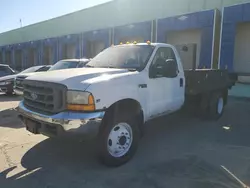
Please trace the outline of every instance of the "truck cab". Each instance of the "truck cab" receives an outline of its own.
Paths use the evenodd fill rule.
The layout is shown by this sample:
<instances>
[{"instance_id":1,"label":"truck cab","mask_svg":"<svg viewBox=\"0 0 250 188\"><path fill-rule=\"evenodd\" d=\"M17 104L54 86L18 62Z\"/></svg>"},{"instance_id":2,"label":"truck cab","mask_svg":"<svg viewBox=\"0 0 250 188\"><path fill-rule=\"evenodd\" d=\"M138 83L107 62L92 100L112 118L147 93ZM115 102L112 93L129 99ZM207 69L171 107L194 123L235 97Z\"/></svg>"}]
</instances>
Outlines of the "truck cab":
<instances>
[{"instance_id":1,"label":"truck cab","mask_svg":"<svg viewBox=\"0 0 250 188\"><path fill-rule=\"evenodd\" d=\"M184 74L181 60L176 50L172 45L166 44L139 44L121 45L109 48L95 57L87 66L91 68L98 68L119 69L125 73L116 75L110 76L110 81L106 83L99 82L95 84L90 85L88 89L91 93L96 93L96 98L102 98L101 102L95 106L99 109L109 108L115 101L110 101L109 96L112 95L113 100L118 101L129 99L132 99L139 102L144 114L144 122L150 119L163 114L170 113L181 108L184 102L185 82ZM105 84L112 84L116 84L111 86L112 90L105 90L101 92L98 90ZM123 92L118 92L123 88L124 88ZM111 93L111 91L115 92L115 95ZM180 81L183 84L180 86ZM110 86L105 87L109 88Z\"/></svg>"},{"instance_id":2,"label":"truck cab","mask_svg":"<svg viewBox=\"0 0 250 188\"><path fill-rule=\"evenodd\" d=\"M217 118L221 116L227 97L227 90L232 84L228 78L227 72L223 72L218 70L191 70L187 72L183 70L182 62L178 53L175 47L169 44L146 42L148 43L137 43L114 46L108 48L101 52L90 61L84 68L78 69L67 69L55 71L51 71L31 76L24 80L23 84L24 88L24 100L20 102L18 109L21 119L24 123L27 130L35 134L44 134L50 136L56 136L63 135L67 133L95 133L98 143L100 158L104 164L112 166L118 166L123 164L130 160L135 153L139 139L143 134L143 126L145 122L151 119L177 111L191 98L206 113L211 114ZM186 86L186 78L188 81L188 86ZM190 95L193 97L186 97Z\"/></svg>"}]
</instances>

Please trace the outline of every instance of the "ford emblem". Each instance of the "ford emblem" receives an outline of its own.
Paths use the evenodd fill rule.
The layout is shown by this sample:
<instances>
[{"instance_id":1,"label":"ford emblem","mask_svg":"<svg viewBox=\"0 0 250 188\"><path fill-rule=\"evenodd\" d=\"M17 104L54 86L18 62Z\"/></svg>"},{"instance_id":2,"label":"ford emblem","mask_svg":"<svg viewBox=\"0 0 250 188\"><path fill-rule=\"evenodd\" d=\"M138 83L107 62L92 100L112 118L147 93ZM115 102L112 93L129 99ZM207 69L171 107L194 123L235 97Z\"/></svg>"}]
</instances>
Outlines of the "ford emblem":
<instances>
[{"instance_id":1,"label":"ford emblem","mask_svg":"<svg viewBox=\"0 0 250 188\"><path fill-rule=\"evenodd\" d=\"M38 96L37 95L36 93L31 93L31 96L33 100L36 100Z\"/></svg>"}]
</instances>

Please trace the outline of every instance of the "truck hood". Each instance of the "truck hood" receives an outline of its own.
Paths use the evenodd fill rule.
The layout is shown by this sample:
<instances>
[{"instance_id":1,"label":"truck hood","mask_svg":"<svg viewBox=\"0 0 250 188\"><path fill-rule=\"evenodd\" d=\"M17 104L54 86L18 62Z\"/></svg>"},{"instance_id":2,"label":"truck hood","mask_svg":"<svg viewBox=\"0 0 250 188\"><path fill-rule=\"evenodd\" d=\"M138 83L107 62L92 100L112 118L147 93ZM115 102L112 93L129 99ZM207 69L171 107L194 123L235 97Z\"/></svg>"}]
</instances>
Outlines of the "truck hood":
<instances>
[{"instance_id":1,"label":"truck hood","mask_svg":"<svg viewBox=\"0 0 250 188\"><path fill-rule=\"evenodd\" d=\"M67 69L51 71L46 72L33 75L28 77L27 80L32 80L50 82L57 83L65 85L70 89L80 89L84 90L91 84L95 82L106 81L111 78L115 76L116 77L123 76L121 75L132 73L125 69L97 68L74 68L72 69Z\"/></svg>"}]
</instances>

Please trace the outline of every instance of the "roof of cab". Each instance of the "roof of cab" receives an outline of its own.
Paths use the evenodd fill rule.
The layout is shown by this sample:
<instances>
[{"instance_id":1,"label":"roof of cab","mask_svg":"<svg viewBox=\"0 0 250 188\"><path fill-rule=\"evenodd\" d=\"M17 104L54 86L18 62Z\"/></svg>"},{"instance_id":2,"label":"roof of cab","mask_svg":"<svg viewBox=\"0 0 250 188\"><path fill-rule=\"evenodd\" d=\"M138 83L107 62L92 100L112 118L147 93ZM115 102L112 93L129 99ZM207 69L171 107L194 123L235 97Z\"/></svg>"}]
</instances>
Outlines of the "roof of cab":
<instances>
[{"instance_id":1,"label":"roof of cab","mask_svg":"<svg viewBox=\"0 0 250 188\"><path fill-rule=\"evenodd\" d=\"M142 46L171 46L171 44L165 43L134 43L136 44L132 43L125 44L127 43L123 44L121 44L115 45L113 46L135 46L133 45Z\"/></svg>"}]
</instances>

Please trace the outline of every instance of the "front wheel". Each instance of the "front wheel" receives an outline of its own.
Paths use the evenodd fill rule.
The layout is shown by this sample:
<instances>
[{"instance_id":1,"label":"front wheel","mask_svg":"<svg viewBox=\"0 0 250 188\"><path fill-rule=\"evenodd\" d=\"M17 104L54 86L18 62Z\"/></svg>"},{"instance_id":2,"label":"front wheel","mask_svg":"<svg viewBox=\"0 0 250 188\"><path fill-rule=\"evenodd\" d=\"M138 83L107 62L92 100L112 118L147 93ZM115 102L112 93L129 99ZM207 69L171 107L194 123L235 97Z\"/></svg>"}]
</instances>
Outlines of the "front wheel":
<instances>
[{"instance_id":1,"label":"front wheel","mask_svg":"<svg viewBox=\"0 0 250 188\"><path fill-rule=\"evenodd\" d=\"M138 127L135 120L137 118L125 118L117 117L116 120L108 120L101 131L103 131L98 135L100 136L98 145L99 143L100 158L103 163L108 166L119 166L127 162L133 157L136 152L139 140L140 135L139 132Z\"/></svg>"}]
</instances>

